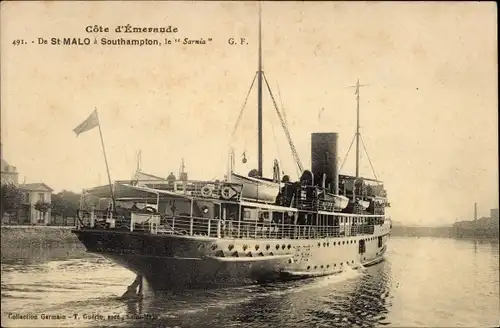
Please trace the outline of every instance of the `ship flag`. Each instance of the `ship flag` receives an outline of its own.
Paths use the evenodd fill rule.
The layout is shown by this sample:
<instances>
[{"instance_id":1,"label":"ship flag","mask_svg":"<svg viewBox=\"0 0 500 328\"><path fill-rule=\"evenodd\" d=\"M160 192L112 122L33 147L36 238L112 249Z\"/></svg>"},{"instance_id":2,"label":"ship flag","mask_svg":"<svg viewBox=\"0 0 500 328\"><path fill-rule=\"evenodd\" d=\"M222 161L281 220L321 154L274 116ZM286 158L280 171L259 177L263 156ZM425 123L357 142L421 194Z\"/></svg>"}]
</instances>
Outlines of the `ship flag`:
<instances>
[{"instance_id":1,"label":"ship flag","mask_svg":"<svg viewBox=\"0 0 500 328\"><path fill-rule=\"evenodd\" d=\"M77 136L82 133L90 130L98 126L99 126L99 121L98 117L97 110L93 110L95 111L84 121L77 126L73 131L76 135Z\"/></svg>"},{"instance_id":2,"label":"ship flag","mask_svg":"<svg viewBox=\"0 0 500 328\"><path fill-rule=\"evenodd\" d=\"M73 131L77 136L82 133L90 130L96 127L99 127L99 131L100 135L102 149L106 167L111 196L113 205L113 209L115 209L115 200L113 186L111 180L110 172L105 149L104 141L101 128L98 117L97 108L95 109L88 118L77 126Z\"/></svg>"}]
</instances>

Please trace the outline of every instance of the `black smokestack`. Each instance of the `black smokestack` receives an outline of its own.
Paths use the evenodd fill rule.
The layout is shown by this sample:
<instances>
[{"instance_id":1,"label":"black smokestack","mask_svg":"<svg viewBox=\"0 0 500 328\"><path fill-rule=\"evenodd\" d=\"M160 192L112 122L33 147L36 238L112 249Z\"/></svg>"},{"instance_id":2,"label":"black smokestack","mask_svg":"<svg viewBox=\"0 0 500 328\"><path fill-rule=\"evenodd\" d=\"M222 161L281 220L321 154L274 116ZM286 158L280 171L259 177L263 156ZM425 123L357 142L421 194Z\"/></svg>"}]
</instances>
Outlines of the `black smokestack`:
<instances>
[{"instance_id":1,"label":"black smokestack","mask_svg":"<svg viewBox=\"0 0 500 328\"><path fill-rule=\"evenodd\" d=\"M322 185L323 175L326 175L325 187L335 194L338 194L338 174L337 147L338 133L313 133L311 136L311 160L312 172L315 178L315 185Z\"/></svg>"}]
</instances>

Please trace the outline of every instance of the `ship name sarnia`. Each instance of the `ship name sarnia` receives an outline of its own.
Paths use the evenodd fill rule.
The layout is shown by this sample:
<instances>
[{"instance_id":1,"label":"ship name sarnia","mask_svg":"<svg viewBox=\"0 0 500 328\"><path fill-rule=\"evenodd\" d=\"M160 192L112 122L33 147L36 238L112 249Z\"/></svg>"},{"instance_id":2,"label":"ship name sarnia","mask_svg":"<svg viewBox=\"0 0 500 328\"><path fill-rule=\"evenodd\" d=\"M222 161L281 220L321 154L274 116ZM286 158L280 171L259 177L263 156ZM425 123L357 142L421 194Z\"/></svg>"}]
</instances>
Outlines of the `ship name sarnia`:
<instances>
[{"instance_id":1,"label":"ship name sarnia","mask_svg":"<svg viewBox=\"0 0 500 328\"><path fill-rule=\"evenodd\" d=\"M51 38L51 44L54 45L62 45L81 46L86 46L91 44L91 39L89 38Z\"/></svg>"},{"instance_id":2,"label":"ship name sarnia","mask_svg":"<svg viewBox=\"0 0 500 328\"><path fill-rule=\"evenodd\" d=\"M194 39L184 38L183 43L184 45L197 44L206 44L206 42L203 38L199 39Z\"/></svg>"}]
</instances>

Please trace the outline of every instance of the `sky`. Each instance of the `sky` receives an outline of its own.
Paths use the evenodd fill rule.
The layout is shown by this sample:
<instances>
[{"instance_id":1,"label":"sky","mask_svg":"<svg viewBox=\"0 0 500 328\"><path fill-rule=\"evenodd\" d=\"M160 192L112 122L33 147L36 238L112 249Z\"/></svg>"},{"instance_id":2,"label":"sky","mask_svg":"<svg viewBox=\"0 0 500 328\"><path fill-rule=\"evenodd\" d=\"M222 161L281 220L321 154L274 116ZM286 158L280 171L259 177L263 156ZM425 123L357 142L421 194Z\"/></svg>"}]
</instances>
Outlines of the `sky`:
<instances>
[{"instance_id":1,"label":"sky","mask_svg":"<svg viewBox=\"0 0 500 328\"><path fill-rule=\"evenodd\" d=\"M1 136L4 158L18 169L21 182L44 182L57 192L63 189L77 191L108 182L98 128L77 136L71 131L97 108L112 180L130 179L136 167L137 153L141 149L143 171L162 176L178 172L182 157L191 179L221 178L226 173L229 144L235 148L237 172L245 174L257 165L257 86L252 89L236 134L231 139L231 133L257 69L258 47L258 4L254 2L1 2ZM344 158L356 130L356 97L351 87L358 79L367 86L360 90L361 135L378 178L384 181L391 204L390 213L393 219L406 224L439 225L472 218L474 201L478 203L479 215L489 216L489 208L498 207L498 167L497 24L495 3L463 2L263 2L262 7L262 36L263 68L278 105L284 108L291 135L304 166L310 167L310 134L314 132L339 132L339 157ZM294 161L267 90L263 98L264 132L264 173L271 176L273 159L278 159L285 172L296 178ZM104 46L92 43L103 38L166 39L212 39L203 45L163 44L159 46ZM115 33L115 27L127 24L137 27L178 27L178 33ZM39 39L66 38L91 39L90 46L73 46L38 44ZM367 156L361 149L361 175L374 178ZM354 145L341 173L353 174L355 166ZM110 32L87 33L84 28L96 25L110 28ZM230 45L227 40L245 38L244 44ZM15 40L23 40L27 44L15 45ZM240 162L244 152L248 163Z\"/></svg>"}]
</instances>

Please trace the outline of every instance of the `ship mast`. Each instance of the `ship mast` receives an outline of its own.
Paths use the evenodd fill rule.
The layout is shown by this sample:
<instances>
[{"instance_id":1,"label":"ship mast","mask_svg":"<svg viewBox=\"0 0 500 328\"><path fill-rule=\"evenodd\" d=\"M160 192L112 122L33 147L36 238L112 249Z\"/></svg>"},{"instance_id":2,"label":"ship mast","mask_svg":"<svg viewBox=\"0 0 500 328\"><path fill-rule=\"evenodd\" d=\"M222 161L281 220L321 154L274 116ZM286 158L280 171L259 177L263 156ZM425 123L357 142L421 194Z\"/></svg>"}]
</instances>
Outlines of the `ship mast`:
<instances>
[{"instance_id":1,"label":"ship mast","mask_svg":"<svg viewBox=\"0 0 500 328\"><path fill-rule=\"evenodd\" d=\"M359 110L360 99L359 92L359 78L358 78L356 86L356 90L357 108L357 119L356 138L356 177L359 177L359 158L360 160L359 151L359 145L360 129Z\"/></svg>"},{"instance_id":2,"label":"ship mast","mask_svg":"<svg viewBox=\"0 0 500 328\"><path fill-rule=\"evenodd\" d=\"M359 81L359 77L355 86L354 86L356 89L355 93L357 102L357 117L356 138L356 177L359 177L359 170L360 154L359 150L360 150L359 146L360 136L360 96L359 87L363 87L368 85L360 85Z\"/></svg>"},{"instance_id":3,"label":"ship mast","mask_svg":"<svg viewBox=\"0 0 500 328\"><path fill-rule=\"evenodd\" d=\"M263 140L262 131L262 78L263 74L262 69L262 57L261 34L261 6L259 1L259 32L258 65L258 73L257 71L258 79L258 174L261 178L263 175L263 153L262 144Z\"/></svg>"},{"instance_id":4,"label":"ship mast","mask_svg":"<svg viewBox=\"0 0 500 328\"><path fill-rule=\"evenodd\" d=\"M263 117L262 113L263 101L262 97L263 95L263 83L266 86L281 124L283 128L293 155L300 172L303 172L303 167L288 130L287 124L277 105L269 84L262 68L262 43L261 14L261 5L259 1L259 29L258 62L258 68L246 97L235 125L230 136L233 136L239 124L248 99L248 97L254 85L255 80L257 79L258 97L258 163L257 176L263 177L263 125L262 119ZM244 163L246 162L246 158L244 158Z\"/></svg>"}]
</instances>

